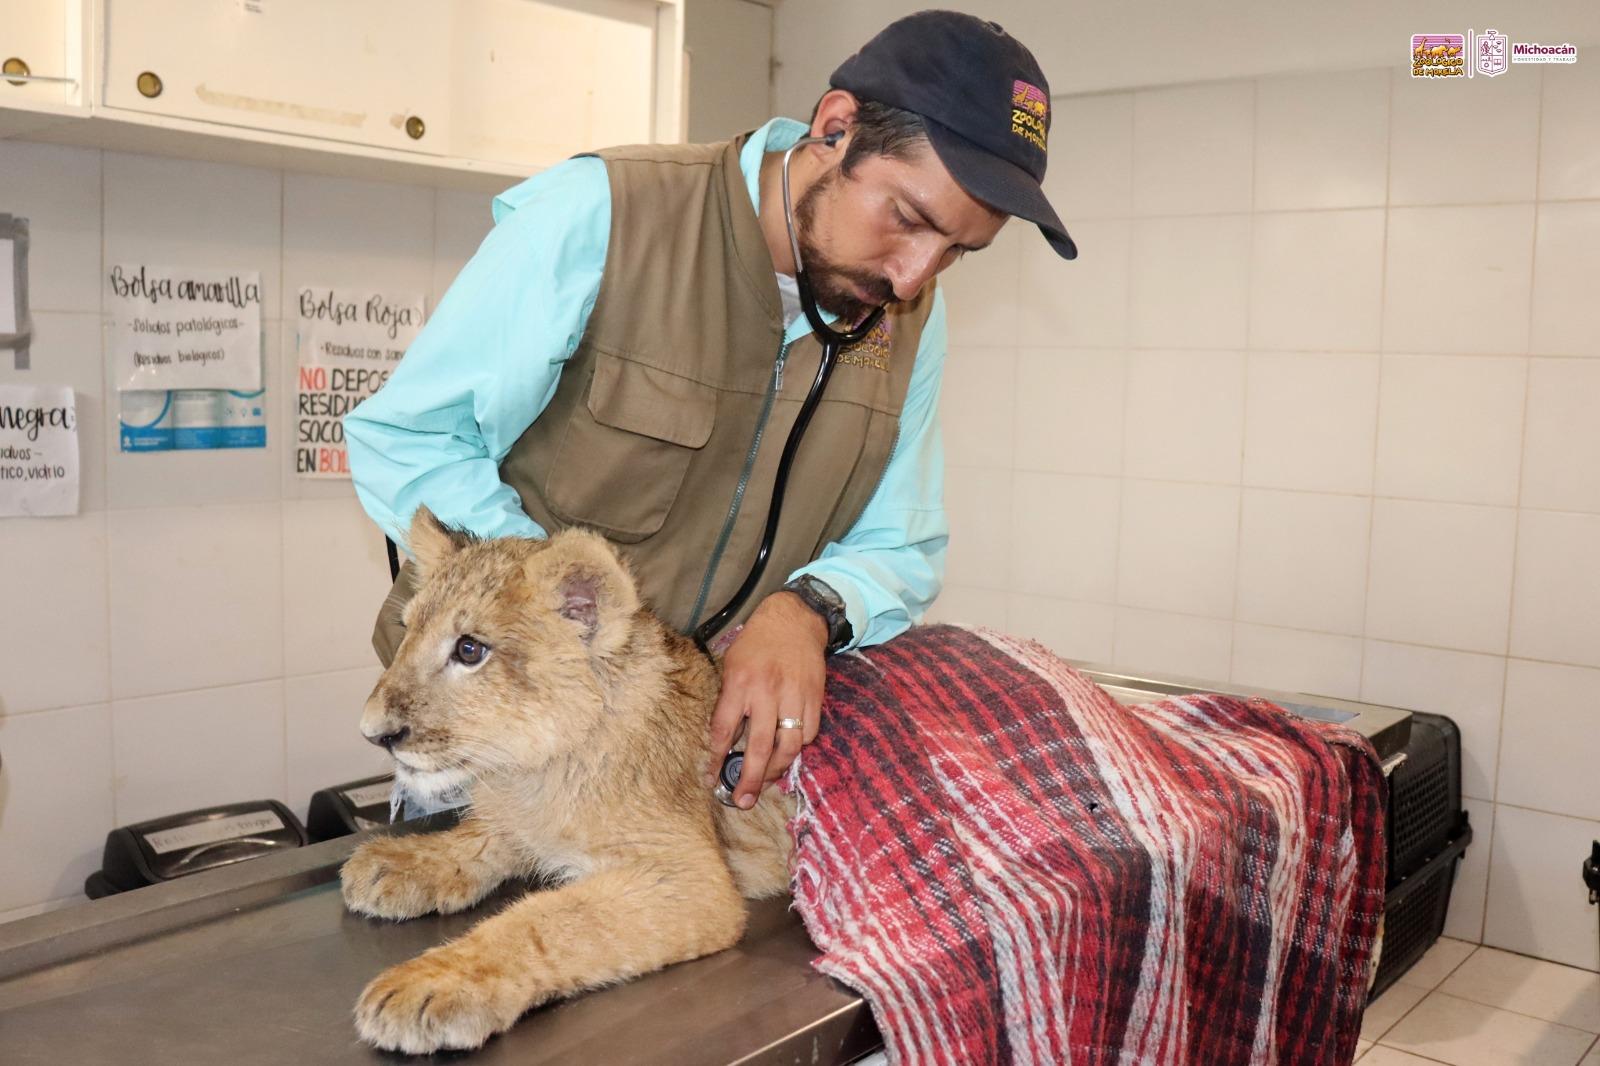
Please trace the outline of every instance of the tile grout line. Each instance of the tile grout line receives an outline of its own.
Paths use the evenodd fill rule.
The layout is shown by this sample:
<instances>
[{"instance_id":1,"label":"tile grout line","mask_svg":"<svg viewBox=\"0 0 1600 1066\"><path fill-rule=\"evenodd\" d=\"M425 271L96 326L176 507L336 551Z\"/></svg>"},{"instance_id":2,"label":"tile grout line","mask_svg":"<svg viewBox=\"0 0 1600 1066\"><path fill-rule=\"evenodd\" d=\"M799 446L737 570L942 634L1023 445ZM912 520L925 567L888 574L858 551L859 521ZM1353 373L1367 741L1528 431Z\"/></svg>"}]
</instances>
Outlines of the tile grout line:
<instances>
[{"instance_id":1,"label":"tile grout line","mask_svg":"<svg viewBox=\"0 0 1600 1066\"><path fill-rule=\"evenodd\" d=\"M1531 355L1523 357L1523 397L1521 435L1518 459L1518 477L1511 550L1511 575L1508 604L1495 764L1491 787L1497 816L1499 779L1506 749L1505 741L1509 680L1512 669L1512 647L1514 630L1518 563L1521 529L1523 524L1529 399L1532 362ZM1544 97L1547 80L1540 70L1539 107L1535 133L1534 216L1531 236L1529 290L1524 349L1531 351L1533 344L1533 330L1540 207L1537 201L1541 179ZM1499 819L1496 815L1491 824L1484 877L1482 926L1479 933L1480 939L1486 936L1494 879L1494 855Z\"/></svg>"},{"instance_id":2,"label":"tile grout line","mask_svg":"<svg viewBox=\"0 0 1600 1066\"><path fill-rule=\"evenodd\" d=\"M1374 402L1373 444L1366 497L1367 505L1367 533L1364 588L1362 594L1360 663L1357 690L1365 695L1367 672L1367 643L1369 639L1369 610L1371 605L1374 537L1378 496L1376 479L1381 438L1383 382L1384 375L1387 308L1387 270L1389 258L1389 226L1391 211L1395 81L1397 76L1391 69L1386 80L1385 165L1382 242L1383 255L1379 275L1378 330L1376 361L1377 379L1375 383Z\"/></svg>"},{"instance_id":3,"label":"tile grout line","mask_svg":"<svg viewBox=\"0 0 1600 1066\"><path fill-rule=\"evenodd\" d=\"M287 530L289 513L283 485L288 461L292 456L292 449L285 447L285 456L279 459L276 479L279 521L279 555L280 567L278 594L281 614L280 633L279 695L281 756L281 785L284 801L288 803L289 755L287 657L290 623L288 599ZM280 169L277 176L280 188L278 253L279 267L280 309L287 300L286 238L287 191L288 179L286 173ZM283 358L283 341L284 327L280 325L278 333L279 381L280 387L286 374ZM281 397L279 407L284 412L279 425L293 422L294 405L282 403Z\"/></svg>"},{"instance_id":4,"label":"tile grout line","mask_svg":"<svg viewBox=\"0 0 1600 1066\"><path fill-rule=\"evenodd\" d=\"M116 400L118 429L107 433L101 451L106 512L103 518L104 541L102 551L105 573L106 694L107 739L110 749L110 772L109 789L111 824L113 828L118 824L118 764L117 755L116 642L113 638L113 611L112 536L110 510L112 465L110 460L112 447L120 442L120 400ZM113 400L118 394L107 386L110 382L109 362L106 351L107 335L105 316L107 206L106 201L106 153L104 149L96 149L99 166L99 258L96 283L98 309L99 375L106 400L102 420L103 429L111 426Z\"/></svg>"},{"instance_id":5,"label":"tile grout line","mask_svg":"<svg viewBox=\"0 0 1600 1066\"><path fill-rule=\"evenodd\" d=\"M1245 505L1244 470L1245 429L1249 418L1248 402L1249 353L1253 346L1257 252L1256 242L1258 207L1257 203L1260 129L1260 78L1251 79L1251 145L1249 171L1250 189L1249 254L1245 273L1244 344L1242 351L1238 352L1240 363L1238 386L1240 426L1236 473L1237 485L1236 521L1233 551L1233 576L1228 635L1228 679L1237 683L1240 586L1242 582L1243 524Z\"/></svg>"},{"instance_id":6,"label":"tile grout line","mask_svg":"<svg viewBox=\"0 0 1600 1066\"><path fill-rule=\"evenodd\" d=\"M1401 1023L1434 995L1448 978L1454 975L1467 960L1477 953L1482 945L1474 945L1437 983L1425 990L1425 994L1392 1022L1373 1039L1374 1047L1381 1043L1382 1039L1394 1031ZM1404 984L1403 979L1399 979L1396 984Z\"/></svg>"},{"instance_id":7,"label":"tile grout line","mask_svg":"<svg viewBox=\"0 0 1600 1066\"><path fill-rule=\"evenodd\" d=\"M1119 402L1121 417L1117 471L1117 529L1112 567L1111 628L1108 661L1113 664L1117 663L1119 637L1121 629L1122 595L1121 571L1123 539L1126 528L1127 464L1129 424L1129 385L1131 342L1133 338L1135 226L1130 220L1127 229L1127 253L1125 261L1122 337L1123 344L1117 356L1120 389ZM1128 133L1130 150L1127 194L1130 210L1134 209L1137 123L1137 94L1129 92L1128 97Z\"/></svg>"}]
</instances>

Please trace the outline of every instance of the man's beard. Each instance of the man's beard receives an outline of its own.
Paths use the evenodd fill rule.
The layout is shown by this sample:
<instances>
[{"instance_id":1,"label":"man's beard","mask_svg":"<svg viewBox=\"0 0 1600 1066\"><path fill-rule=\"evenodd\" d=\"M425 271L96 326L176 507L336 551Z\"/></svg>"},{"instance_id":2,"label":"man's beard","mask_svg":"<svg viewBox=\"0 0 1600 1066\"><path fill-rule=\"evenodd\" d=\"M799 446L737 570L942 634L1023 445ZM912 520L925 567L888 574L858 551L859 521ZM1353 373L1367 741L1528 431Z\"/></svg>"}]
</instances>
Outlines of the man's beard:
<instances>
[{"instance_id":1,"label":"man's beard","mask_svg":"<svg viewBox=\"0 0 1600 1066\"><path fill-rule=\"evenodd\" d=\"M871 272L854 270L839 265L830 260L814 242L815 216L820 195L841 178L837 167L815 181L806 191L795 206L797 236L805 273L819 307L852 326L858 323L877 307L894 301L894 288L888 280ZM857 290L868 295L866 303L856 295Z\"/></svg>"}]
</instances>

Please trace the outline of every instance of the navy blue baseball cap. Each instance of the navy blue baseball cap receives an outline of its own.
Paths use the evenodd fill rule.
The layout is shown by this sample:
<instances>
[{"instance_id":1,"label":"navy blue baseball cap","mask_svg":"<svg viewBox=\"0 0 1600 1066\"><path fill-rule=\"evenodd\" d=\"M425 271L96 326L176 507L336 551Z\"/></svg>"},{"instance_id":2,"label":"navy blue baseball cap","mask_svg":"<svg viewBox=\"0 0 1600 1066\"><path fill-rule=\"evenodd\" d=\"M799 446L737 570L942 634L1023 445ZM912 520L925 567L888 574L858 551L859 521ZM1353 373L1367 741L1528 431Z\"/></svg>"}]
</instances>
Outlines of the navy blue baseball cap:
<instances>
[{"instance_id":1,"label":"navy blue baseball cap","mask_svg":"<svg viewBox=\"0 0 1600 1066\"><path fill-rule=\"evenodd\" d=\"M933 151L957 182L973 197L1006 214L1035 223L1058 254L1073 260L1078 250L1043 191L1050 120L1049 86L1030 51L994 22L954 11L927 10L896 20L835 70L829 85L866 99L915 113L923 120Z\"/></svg>"}]
</instances>

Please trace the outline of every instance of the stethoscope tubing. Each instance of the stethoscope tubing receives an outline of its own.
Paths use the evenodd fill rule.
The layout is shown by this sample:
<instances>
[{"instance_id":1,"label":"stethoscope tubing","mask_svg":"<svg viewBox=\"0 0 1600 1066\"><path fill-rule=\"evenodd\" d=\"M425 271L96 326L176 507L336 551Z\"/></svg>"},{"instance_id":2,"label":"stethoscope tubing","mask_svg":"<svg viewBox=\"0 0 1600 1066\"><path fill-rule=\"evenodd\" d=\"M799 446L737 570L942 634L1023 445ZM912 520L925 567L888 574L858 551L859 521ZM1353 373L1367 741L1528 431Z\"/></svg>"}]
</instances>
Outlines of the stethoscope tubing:
<instances>
[{"instance_id":1,"label":"stethoscope tubing","mask_svg":"<svg viewBox=\"0 0 1600 1066\"><path fill-rule=\"evenodd\" d=\"M786 440L774 478L773 493L758 552L744 581L728 603L694 630L693 639L702 650L708 649L710 639L735 616L759 583L772 553L790 468L841 351L865 338L882 318L886 308L879 306L854 328L848 331L834 330L822 317L807 273L803 267L794 220L789 178L789 160L798 148L814 143L837 144L844 131L840 131L824 137L803 137L785 152L782 163L782 190L786 225L796 269L796 281L803 311L822 344L822 354L815 377Z\"/></svg>"}]
</instances>

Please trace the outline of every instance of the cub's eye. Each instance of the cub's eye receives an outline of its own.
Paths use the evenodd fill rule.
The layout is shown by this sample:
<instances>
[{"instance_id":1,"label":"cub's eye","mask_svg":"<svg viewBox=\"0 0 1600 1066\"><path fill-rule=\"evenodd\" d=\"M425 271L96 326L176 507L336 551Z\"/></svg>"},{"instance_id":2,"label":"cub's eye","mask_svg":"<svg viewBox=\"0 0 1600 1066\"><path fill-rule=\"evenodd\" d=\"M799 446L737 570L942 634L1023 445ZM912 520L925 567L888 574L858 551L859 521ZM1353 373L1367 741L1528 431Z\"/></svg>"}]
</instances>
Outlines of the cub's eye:
<instances>
[{"instance_id":1,"label":"cub's eye","mask_svg":"<svg viewBox=\"0 0 1600 1066\"><path fill-rule=\"evenodd\" d=\"M453 649L452 658L462 664L471 666L479 664L486 658L489 651L489 647L471 636L462 636L457 641Z\"/></svg>"}]
</instances>

